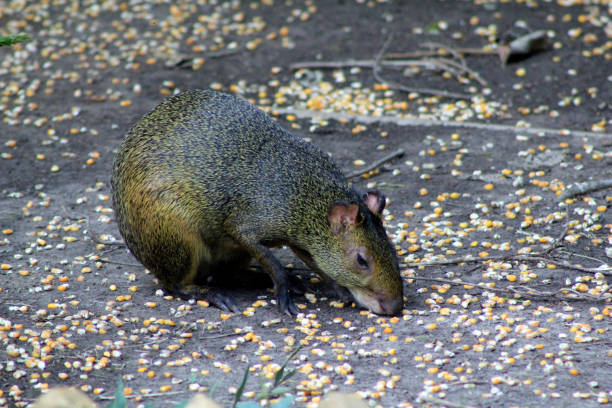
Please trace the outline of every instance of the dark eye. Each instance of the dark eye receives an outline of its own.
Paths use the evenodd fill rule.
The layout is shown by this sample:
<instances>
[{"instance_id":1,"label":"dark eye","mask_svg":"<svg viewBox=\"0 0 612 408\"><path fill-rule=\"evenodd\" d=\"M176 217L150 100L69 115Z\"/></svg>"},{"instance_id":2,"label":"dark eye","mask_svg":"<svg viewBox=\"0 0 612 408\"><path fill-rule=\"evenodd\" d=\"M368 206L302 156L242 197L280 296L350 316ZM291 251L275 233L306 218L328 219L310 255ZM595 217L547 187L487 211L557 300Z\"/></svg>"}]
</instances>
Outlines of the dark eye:
<instances>
[{"instance_id":1,"label":"dark eye","mask_svg":"<svg viewBox=\"0 0 612 408\"><path fill-rule=\"evenodd\" d=\"M369 267L367 260L360 254L358 252L357 257L357 262L360 268L363 269L368 269Z\"/></svg>"}]
</instances>

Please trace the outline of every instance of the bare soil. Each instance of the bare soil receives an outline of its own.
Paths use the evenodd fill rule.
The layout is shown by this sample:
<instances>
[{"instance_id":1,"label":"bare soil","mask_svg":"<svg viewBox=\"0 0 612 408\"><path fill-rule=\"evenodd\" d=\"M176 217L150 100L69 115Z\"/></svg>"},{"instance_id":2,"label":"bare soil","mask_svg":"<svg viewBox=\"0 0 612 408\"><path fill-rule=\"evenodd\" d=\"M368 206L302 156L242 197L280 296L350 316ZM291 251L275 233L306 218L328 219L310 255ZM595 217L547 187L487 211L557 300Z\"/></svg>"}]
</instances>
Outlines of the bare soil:
<instances>
[{"instance_id":1,"label":"bare soil","mask_svg":"<svg viewBox=\"0 0 612 408\"><path fill-rule=\"evenodd\" d=\"M47 388L63 385L79 387L101 406L106 406L121 378L132 406L169 406L201 391L228 406L247 366L251 367L246 400L261 389L256 377L269 378L300 343L303 347L289 366L300 370L288 383L297 399L295 405L314 407L329 390L357 392L373 406L524 407L595 407L612 401L612 345L610 188L562 199L559 195L575 183L612 178L612 4L608 1L340 1L159 2L59 2L0 3L0 34L27 32L33 40L0 51L0 406L24 407ZM380 317L350 305L339 304L331 288L319 281L287 250L277 252L307 290L293 297L303 312L296 319L279 315L268 279L258 271L237 276L230 290L244 313L228 315L215 308L164 296L154 278L120 245L102 245L93 240L121 242L110 204L110 175L115 151L128 128L169 94L191 88L212 88L239 94L271 113L283 126L311 139L350 173L401 147L405 154L352 181L358 189L381 189L389 199L386 222L401 259L406 301L402 317ZM549 30L549 48L504 67L495 55L465 55L465 63L488 83L482 85L465 73L460 78L423 68L408 72L383 66L380 76L408 87L471 94L471 98L457 100L384 87L369 68L293 71L290 64L303 61L375 60L392 33L386 52L410 52L431 41L455 47L482 47L509 32L521 34L537 29ZM440 121L416 126L393 123L400 117ZM311 117L290 113L291 109L311 112ZM368 124L359 118L385 117ZM465 122L492 125L488 127L465 126ZM534 133L529 126L551 129Z\"/></svg>"}]
</instances>

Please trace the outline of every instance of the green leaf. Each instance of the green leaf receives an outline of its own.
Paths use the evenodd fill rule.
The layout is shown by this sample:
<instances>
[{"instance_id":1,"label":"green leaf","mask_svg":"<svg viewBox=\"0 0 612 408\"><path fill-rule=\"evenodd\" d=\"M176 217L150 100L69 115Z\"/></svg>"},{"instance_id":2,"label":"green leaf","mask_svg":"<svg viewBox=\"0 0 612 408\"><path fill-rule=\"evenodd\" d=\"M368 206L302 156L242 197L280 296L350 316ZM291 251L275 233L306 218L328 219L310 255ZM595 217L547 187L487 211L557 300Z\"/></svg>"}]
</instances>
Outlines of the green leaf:
<instances>
[{"instance_id":1,"label":"green leaf","mask_svg":"<svg viewBox=\"0 0 612 408\"><path fill-rule=\"evenodd\" d=\"M285 375L282 381L287 381L297 373L297 369L292 369Z\"/></svg>"},{"instance_id":2,"label":"green leaf","mask_svg":"<svg viewBox=\"0 0 612 408\"><path fill-rule=\"evenodd\" d=\"M212 400L213 396L213 395L220 382L220 380L218 380L211 388L209 394L209 396Z\"/></svg>"},{"instance_id":3,"label":"green leaf","mask_svg":"<svg viewBox=\"0 0 612 408\"><path fill-rule=\"evenodd\" d=\"M175 407L172 408L183 408L187 406L189 402L190 401L186 400L181 402L180 402L173 406Z\"/></svg>"},{"instance_id":4,"label":"green leaf","mask_svg":"<svg viewBox=\"0 0 612 408\"><path fill-rule=\"evenodd\" d=\"M273 404L269 405L272 407L277 408L286 408L290 407L293 403L295 399L293 395L287 395L277 402Z\"/></svg>"},{"instance_id":5,"label":"green leaf","mask_svg":"<svg viewBox=\"0 0 612 408\"><path fill-rule=\"evenodd\" d=\"M428 33L429 34L439 34L440 32L440 30L437 22L434 22L426 26L424 31Z\"/></svg>"},{"instance_id":6,"label":"green leaf","mask_svg":"<svg viewBox=\"0 0 612 408\"><path fill-rule=\"evenodd\" d=\"M291 387L278 387L274 389L269 393L270 397L278 397L282 395L291 391L292 391L293 388Z\"/></svg>"},{"instance_id":7,"label":"green leaf","mask_svg":"<svg viewBox=\"0 0 612 408\"><path fill-rule=\"evenodd\" d=\"M284 371L287 365L292 358L302 349L303 345L304 344L300 344L288 357L285 361L281 366L279 370L275 373L274 384L275 387L285 380L284 376L283 378Z\"/></svg>"},{"instance_id":8,"label":"green leaf","mask_svg":"<svg viewBox=\"0 0 612 408\"><path fill-rule=\"evenodd\" d=\"M268 399L270 394L268 388L265 388L255 396L255 399L259 400L260 399Z\"/></svg>"},{"instance_id":9,"label":"green leaf","mask_svg":"<svg viewBox=\"0 0 612 408\"><path fill-rule=\"evenodd\" d=\"M252 401L248 401L246 402L240 402L236 405L234 406L237 408L261 408L261 406L259 403Z\"/></svg>"},{"instance_id":10,"label":"green leaf","mask_svg":"<svg viewBox=\"0 0 612 408\"><path fill-rule=\"evenodd\" d=\"M241 398L248 379L250 365L247 365L243 378L239 387L236 393L234 402L233 407L237 407L236 406L238 402Z\"/></svg>"},{"instance_id":11,"label":"green leaf","mask_svg":"<svg viewBox=\"0 0 612 408\"><path fill-rule=\"evenodd\" d=\"M16 34L18 35L14 35L0 36L0 46L8 46L19 43L20 42L26 41L30 39L29 35L25 34Z\"/></svg>"},{"instance_id":12,"label":"green leaf","mask_svg":"<svg viewBox=\"0 0 612 408\"><path fill-rule=\"evenodd\" d=\"M117 387L115 393L115 398L113 402L107 407L109 408L126 408L127 406L127 400L124 394L123 383L121 379L118 382Z\"/></svg>"},{"instance_id":13,"label":"green leaf","mask_svg":"<svg viewBox=\"0 0 612 408\"><path fill-rule=\"evenodd\" d=\"M283 374L284 372L284 367L282 367L275 373L274 382L274 387L278 386L282 381Z\"/></svg>"}]
</instances>

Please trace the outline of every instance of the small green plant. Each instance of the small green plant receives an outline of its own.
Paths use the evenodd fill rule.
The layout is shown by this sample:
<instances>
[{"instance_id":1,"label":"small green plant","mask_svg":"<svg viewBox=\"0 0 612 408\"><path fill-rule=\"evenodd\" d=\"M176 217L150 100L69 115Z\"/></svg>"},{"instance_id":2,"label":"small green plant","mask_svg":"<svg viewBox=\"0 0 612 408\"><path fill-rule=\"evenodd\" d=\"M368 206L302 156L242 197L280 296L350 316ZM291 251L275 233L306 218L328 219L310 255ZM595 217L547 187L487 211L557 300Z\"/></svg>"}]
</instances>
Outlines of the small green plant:
<instances>
[{"instance_id":1,"label":"small green plant","mask_svg":"<svg viewBox=\"0 0 612 408\"><path fill-rule=\"evenodd\" d=\"M294 388L284 385L290 378L294 376L297 371L296 369L286 371L286 367L289 362L301 349L303 345L299 345L288 357L275 374L274 379L272 383L266 383L264 377L260 376L261 391L256 396L255 401L239 402L241 398L248 379L249 366L245 371L242 381L236 393L233 408L260 408L262 405L256 401L264 400L266 402L284 396L270 406L276 408L285 408L289 407L293 404L295 397L289 394Z\"/></svg>"},{"instance_id":2,"label":"small green plant","mask_svg":"<svg viewBox=\"0 0 612 408\"><path fill-rule=\"evenodd\" d=\"M121 378L118 382L117 387L115 393L115 398L106 408L128 408L127 399L124 393L124 387ZM183 401L174 405L173 408L183 408L187 405L189 401ZM145 404L145 408L153 408L153 406L149 404Z\"/></svg>"},{"instance_id":3,"label":"small green plant","mask_svg":"<svg viewBox=\"0 0 612 408\"><path fill-rule=\"evenodd\" d=\"M296 369L286 370L288 364L302 348L300 344L288 357L275 374L273 382L267 383L264 377L260 376L261 391L255 397L255 401L246 401L240 402L244 392L248 379L250 366L247 366L240 385L237 390L232 407L235 408L260 408L266 405L275 408L288 408L292 406L295 399L290 393L294 388L285 385L287 381L295 375L297 371ZM114 399L106 408L128 408L127 399L124 393L124 387L122 379L118 381ZM188 401L183 401L174 405L173 408L184 408L188 403ZM218 383L211 388L209 395L211 399ZM192 376L188 379L192 382L196 382L196 377ZM147 403L146 408L152 408L154 407ZM263 400L266 404L259 404L259 400ZM277 399L272 403L271 401Z\"/></svg>"},{"instance_id":4,"label":"small green plant","mask_svg":"<svg viewBox=\"0 0 612 408\"><path fill-rule=\"evenodd\" d=\"M28 41L30 39L29 35L25 34L15 34L17 35L12 35L0 36L0 46L8 46L16 44L24 41Z\"/></svg>"},{"instance_id":5,"label":"small green plant","mask_svg":"<svg viewBox=\"0 0 612 408\"><path fill-rule=\"evenodd\" d=\"M115 393L115 398L113 401L107 408L123 408L127 407L127 400L124 394L123 380L122 382L121 378L118 382L117 387Z\"/></svg>"}]
</instances>

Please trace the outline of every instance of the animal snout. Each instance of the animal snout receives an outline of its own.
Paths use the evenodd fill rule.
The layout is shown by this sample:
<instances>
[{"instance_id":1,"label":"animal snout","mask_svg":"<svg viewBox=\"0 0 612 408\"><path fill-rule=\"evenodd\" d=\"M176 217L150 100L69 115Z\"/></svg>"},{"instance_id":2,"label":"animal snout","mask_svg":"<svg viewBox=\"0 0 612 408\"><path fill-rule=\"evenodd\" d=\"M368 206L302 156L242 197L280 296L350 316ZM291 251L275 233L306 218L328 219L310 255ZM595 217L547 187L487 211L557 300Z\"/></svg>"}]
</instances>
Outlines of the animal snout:
<instances>
[{"instance_id":1,"label":"animal snout","mask_svg":"<svg viewBox=\"0 0 612 408\"><path fill-rule=\"evenodd\" d=\"M400 314L403 309L404 304L403 297L399 297L390 299L379 299L378 303L381 311L381 314L396 315Z\"/></svg>"}]
</instances>

